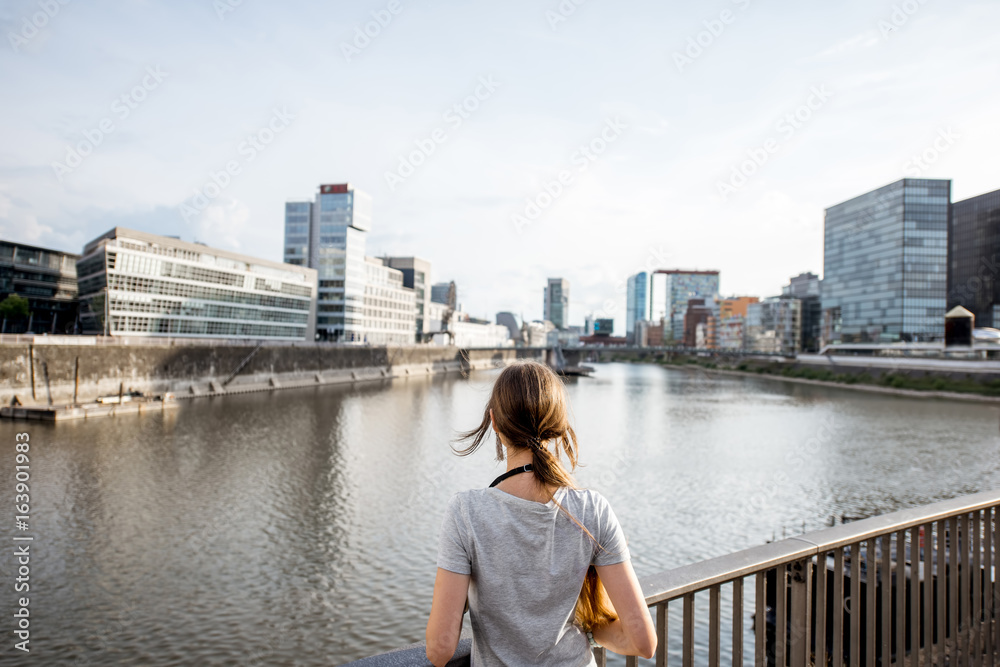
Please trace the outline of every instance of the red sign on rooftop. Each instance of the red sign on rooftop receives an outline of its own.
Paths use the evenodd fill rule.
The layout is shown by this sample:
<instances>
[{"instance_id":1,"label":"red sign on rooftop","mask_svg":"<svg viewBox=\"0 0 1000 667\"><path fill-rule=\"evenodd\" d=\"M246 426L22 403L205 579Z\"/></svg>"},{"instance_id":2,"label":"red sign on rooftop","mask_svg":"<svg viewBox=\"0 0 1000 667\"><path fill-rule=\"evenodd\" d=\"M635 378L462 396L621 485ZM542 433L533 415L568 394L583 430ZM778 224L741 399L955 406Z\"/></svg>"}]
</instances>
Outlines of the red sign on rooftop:
<instances>
[{"instance_id":1,"label":"red sign on rooftop","mask_svg":"<svg viewBox=\"0 0 1000 667\"><path fill-rule=\"evenodd\" d=\"M321 194L335 194L346 193L348 192L349 184L334 184L322 185L320 186Z\"/></svg>"}]
</instances>

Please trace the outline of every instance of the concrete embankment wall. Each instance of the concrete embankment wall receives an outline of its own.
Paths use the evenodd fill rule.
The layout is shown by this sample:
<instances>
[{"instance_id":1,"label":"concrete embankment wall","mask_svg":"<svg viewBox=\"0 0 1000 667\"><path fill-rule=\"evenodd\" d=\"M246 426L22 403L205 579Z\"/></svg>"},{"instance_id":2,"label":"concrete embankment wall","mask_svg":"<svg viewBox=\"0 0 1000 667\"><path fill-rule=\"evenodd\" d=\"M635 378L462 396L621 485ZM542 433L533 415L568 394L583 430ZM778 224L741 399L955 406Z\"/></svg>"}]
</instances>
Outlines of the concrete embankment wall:
<instances>
[{"instance_id":1,"label":"concrete embankment wall","mask_svg":"<svg viewBox=\"0 0 1000 667\"><path fill-rule=\"evenodd\" d=\"M223 383L254 349L256 345L178 344L79 345L67 344L6 344L0 344L0 404L9 404L15 395L23 404L72 402L76 386L79 401L90 401L100 395L117 394L119 387L151 394L175 393L178 398L216 395L292 387L491 368L518 358L544 359L545 350L507 348L466 350L453 347L423 346L393 347L355 347L326 344L270 344L260 347L250 360L228 384Z\"/></svg>"}]
</instances>

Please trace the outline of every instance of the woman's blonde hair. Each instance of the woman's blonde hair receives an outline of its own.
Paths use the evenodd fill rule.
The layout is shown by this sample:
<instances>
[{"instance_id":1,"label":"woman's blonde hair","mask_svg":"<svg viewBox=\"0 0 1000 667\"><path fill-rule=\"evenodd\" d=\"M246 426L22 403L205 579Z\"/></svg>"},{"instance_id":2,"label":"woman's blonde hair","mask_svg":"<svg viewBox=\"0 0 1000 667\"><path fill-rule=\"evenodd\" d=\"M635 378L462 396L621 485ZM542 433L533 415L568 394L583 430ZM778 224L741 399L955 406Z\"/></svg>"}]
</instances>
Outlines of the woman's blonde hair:
<instances>
[{"instance_id":1,"label":"woman's blonde hair","mask_svg":"<svg viewBox=\"0 0 1000 667\"><path fill-rule=\"evenodd\" d=\"M563 384L549 367L536 361L524 360L512 363L503 369L495 382L480 425L476 429L460 434L459 440L472 440L468 447L455 451L463 457L478 449L488 435L491 423L495 424L497 460L503 460L504 449L500 437L501 433L511 447L529 449L532 453L532 469L537 480L545 489L566 487L577 488L570 471L576 468L578 446L576 436L569 422L568 405ZM575 610L576 622L586 631L614 622L617 616L594 567L590 565ZM556 502L551 491L549 497L599 548L603 547L583 524ZM569 471L563 466L560 457L564 454L571 465Z\"/></svg>"}]
</instances>

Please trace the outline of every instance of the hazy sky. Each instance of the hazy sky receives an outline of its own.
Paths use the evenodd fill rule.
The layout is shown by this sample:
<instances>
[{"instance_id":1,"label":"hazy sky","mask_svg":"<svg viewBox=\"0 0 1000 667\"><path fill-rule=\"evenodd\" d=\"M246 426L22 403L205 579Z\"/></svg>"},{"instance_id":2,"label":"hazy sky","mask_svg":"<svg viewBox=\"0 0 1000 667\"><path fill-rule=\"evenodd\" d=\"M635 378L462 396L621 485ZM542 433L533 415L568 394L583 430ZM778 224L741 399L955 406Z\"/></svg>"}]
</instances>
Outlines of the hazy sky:
<instances>
[{"instance_id":1,"label":"hazy sky","mask_svg":"<svg viewBox=\"0 0 1000 667\"><path fill-rule=\"evenodd\" d=\"M908 175L953 179L954 200L1000 188L1000 39L1000 2L939 0L810 2L735 0L679 3L595 0L476 2L397 0L334 3L250 0L113 1L5 0L0 7L0 80L4 94L0 132L0 237L79 253L85 242L116 225L180 237L280 261L285 200L312 197L320 183L350 182L374 197L374 216L367 254L417 255L433 261L435 281L456 280L465 309L483 317L504 309L539 319L546 277L564 277L571 282L571 323L582 323L586 311L616 317L617 332L624 330L624 279L641 268L719 268L724 294L775 295L792 274L822 271L823 209Z\"/></svg>"}]
</instances>

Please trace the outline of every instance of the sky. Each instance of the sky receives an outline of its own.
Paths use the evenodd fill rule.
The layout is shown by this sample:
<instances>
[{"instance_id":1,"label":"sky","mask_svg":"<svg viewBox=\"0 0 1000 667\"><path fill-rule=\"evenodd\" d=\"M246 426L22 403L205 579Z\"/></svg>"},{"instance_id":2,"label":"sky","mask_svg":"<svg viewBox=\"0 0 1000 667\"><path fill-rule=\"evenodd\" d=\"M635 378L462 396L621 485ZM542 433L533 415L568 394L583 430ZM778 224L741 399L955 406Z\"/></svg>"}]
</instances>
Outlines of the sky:
<instances>
[{"instance_id":1,"label":"sky","mask_svg":"<svg viewBox=\"0 0 1000 667\"><path fill-rule=\"evenodd\" d=\"M587 313L616 319L616 333L625 333L625 279L639 270L661 268L718 269L723 294L771 296L799 272L822 273L824 209L904 177L951 178L955 201L1000 188L1000 87L1000 2L964 0L803 2L751 0L669 3L632 0L447 1L397 0L338 2L239 0L5 0L0 7L0 85L0 238L74 252L114 225L169 235L263 258L282 260L284 201L313 198L320 183L350 183L374 199L368 255L416 255L432 262L434 282L455 280L464 310L484 318L506 309L530 319L541 319L546 278L561 277L570 281L570 324L582 324Z\"/></svg>"}]
</instances>

